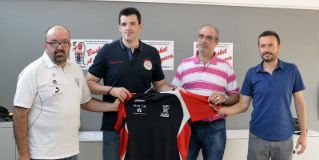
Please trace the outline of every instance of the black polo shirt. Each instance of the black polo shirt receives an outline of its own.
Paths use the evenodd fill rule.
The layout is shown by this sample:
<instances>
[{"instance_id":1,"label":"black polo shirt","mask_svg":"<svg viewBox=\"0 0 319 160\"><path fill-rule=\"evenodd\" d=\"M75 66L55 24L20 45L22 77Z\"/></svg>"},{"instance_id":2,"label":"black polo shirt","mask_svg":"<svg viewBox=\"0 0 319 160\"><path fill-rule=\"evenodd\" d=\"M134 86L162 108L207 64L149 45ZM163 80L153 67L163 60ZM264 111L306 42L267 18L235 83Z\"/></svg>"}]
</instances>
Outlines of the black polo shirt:
<instances>
[{"instance_id":1,"label":"black polo shirt","mask_svg":"<svg viewBox=\"0 0 319 160\"><path fill-rule=\"evenodd\" d=\"M134 53L132 54L131 53L130 49L125 46L120 39L109 44L105 44L100 50L94 60L93 64L88 71L93 75L99 78L102 78L105 86L124 87L132 93L143 93L151 87L151 82L155 81L159 81L164 79L164 75L161 66L161 61L158 52L155 48L140 41L139 43L139 47L134 49ZM114 126L116 122L117 118L117 112L104 112L103 115L102 125L101 130L114 130ZM108 95L103 95L103 101L109 102L113 102L115 99L115 97ZM131 59L129 55L132 55L132 56Z\"/></svg>"}]
</instances>

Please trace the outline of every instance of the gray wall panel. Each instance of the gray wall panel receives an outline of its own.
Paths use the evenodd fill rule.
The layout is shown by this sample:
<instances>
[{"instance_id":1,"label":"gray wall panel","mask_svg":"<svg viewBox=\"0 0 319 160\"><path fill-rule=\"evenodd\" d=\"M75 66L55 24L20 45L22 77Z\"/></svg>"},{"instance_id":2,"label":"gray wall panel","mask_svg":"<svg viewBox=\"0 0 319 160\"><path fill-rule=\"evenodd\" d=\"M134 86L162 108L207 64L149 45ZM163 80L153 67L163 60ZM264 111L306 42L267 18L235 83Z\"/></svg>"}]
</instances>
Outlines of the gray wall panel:
<instances>
[{"instance_id":1,"label":"gray wall panel","mask_svg":"<svg viewBox=\"0 0 319 160\"><path fill-rule=\"evenodd\" d=\"M279 57L283 60L295 63L300 70L307 88L304 92L308 113L308 128L319 131L318 108L318 50L319 39L318 24L318 11L308 10L282 9L238 7L195 5L116 2L70 1L16 1L2 0L0 4L0 76L0 105L7 106L12 111L12 103L18 74L28 64L42 55L44 38L47 28L52 25L65 25L71 32L72 38L95 39L118 39L120 35L117 28L117 15L122 8L130 6L136 7L141 11L144 27L141 33L141 39L150 40L175 40L175 70L182 59L192 56L192 45L196 38L199 26L207 23L215 25L219 28L221 42L234 42L234 69L237 74L239 87L241 85L247 70L260 62L260 58L257 46L257 37L262 31L270 29L279 33L282 41L282 48ZM101 118L101 114L81 111L82 130L99 130ZM228 129L247 129L249 125L250 114L252 109L250 108L246 113L229 117L227 124ZM165 71L166 80L170 83L176 71Z\"/></svg>"}]
</instances>

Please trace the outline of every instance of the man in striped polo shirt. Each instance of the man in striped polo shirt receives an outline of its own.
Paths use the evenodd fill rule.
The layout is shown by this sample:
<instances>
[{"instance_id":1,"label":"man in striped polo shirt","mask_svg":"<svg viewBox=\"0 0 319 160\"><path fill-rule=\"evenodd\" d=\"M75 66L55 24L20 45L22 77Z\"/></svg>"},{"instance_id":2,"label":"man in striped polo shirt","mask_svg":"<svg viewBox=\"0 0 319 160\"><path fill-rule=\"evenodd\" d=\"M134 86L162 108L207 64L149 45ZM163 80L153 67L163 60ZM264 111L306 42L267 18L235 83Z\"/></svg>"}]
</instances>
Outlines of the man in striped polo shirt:
<instances>
[{"instance_id":1,"label":"man in striped polo shirt","mask_svg":"<svg viewBox=\"0 0 319 160\"><path fill-rule=\"evenodd\" d=\"M181 87L188 91L202 95L209 96L208 101L217 104L222 103L226 105L231 105L239 101L239 89L236 80L236 76L230 64L222 59L218 58L214 50L218 43L219 43L218 32L217 28L211 25L203 25L200 29L198 36L198 51L196 56L184 59L178 67L174 78L171 84L176 87ZM226 140L225 120L226 116L222 115L216 115L216 116L191 124L192 131L187 158L189 160L196 160L200 149L202 150L204 160L222 160L225 148Z\"/></svg>"}]
</instances>

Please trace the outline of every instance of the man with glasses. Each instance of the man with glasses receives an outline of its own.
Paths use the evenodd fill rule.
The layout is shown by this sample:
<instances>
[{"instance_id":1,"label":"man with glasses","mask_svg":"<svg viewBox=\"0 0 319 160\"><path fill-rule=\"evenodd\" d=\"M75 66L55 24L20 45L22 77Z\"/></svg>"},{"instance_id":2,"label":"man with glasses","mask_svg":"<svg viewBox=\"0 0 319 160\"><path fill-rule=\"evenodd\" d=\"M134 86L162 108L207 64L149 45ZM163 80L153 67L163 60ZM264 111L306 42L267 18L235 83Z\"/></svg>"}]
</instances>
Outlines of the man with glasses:
<instances>
[{"instance_id":1,"label":"man with glasses","mask_svg":"<svg viewBox=\"0 0 319 160\"><path fill-rule=\"evenodd\" d=\"M156 91L168 91L174 89L166 83L162 69L160 57L158 52L155 48L140 41L139 36L143 26L141 23L141 13L135 8L126 8L119 12L118 21L119 23L118 28L122 37L118 40L110 44L104 45L99 52L94 60L94 64L90 67L86 77L92 93L96 94L103 95L103 100L109 102L113 102L116 97L122 101L123 101L130 96L130 92L135 93L143 93L150 89L152 83ZM114 130L114 127L117 120L117 112L105 112L103 115L102 125L101 129L103 132L103 160L112 160L119 159L119 153L120 133ZM99 83L102 78L104 86Z\"/></svg>"},{"instance_id":2,"label":"man with glasses","mask_svg":"<svg viewBox=\"0 0 319 160\"><path fill-rule=\"evenodd\" d=\"M20 73L18 80L16 92L14 99L14 114L13 119L15 139L16 141L19 155L17 159L22 160L50 159L69 160L75 160L79 151L79 145L78 134L80 123L80 106L84 109L96 112L118 111L119 100L115 101L113 104L99 101L91 97L89 89L81 68L76 64L69 62L67 59L70 49L70 33L64 26L53 26L47 31L44 46L44 55L30 64Z\"/></svg>"},{"instance_id":3,"label":"man with glasses","mask_svg":"<svg viewBox=\"0 0 319 160\"><path fill-rule=\"evenodd\" d=\"M201 95L209 96L208 101L217 104L221 104L230 105L236 103L239 99L239 88L237 87L236 76L232 68L229 63L222 59L218 58L214 50L219 42L219 37L217 28L211 25L203 25L200 29L198 36L198 51L195 57L184 59L178 67L174 78L171 84L176 87L181 87L188 91ZM204 160L222 160L226 142L225 120L226 116L222 115L217 115L194 123L190 126L192 131L189 146L187 160L196 160L200 149L202 150Z\"/></svg>"}]
</instances>

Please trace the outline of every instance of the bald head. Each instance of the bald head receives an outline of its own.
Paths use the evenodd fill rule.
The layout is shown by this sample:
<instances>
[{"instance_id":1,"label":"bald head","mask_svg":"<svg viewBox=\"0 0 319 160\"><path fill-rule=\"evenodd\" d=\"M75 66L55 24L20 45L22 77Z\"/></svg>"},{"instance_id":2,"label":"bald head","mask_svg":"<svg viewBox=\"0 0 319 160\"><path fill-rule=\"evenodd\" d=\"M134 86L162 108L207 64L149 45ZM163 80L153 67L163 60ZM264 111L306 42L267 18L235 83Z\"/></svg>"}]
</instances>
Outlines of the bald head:
<instances>
[{"instance_id":1,"label":"bald head","mask_svg":"<svg viewBox=\"0 0 319 160\"><path fill-rule=\"evenodd\" d=\"M48 41L48 36L49 36L56 32L66 32L70 40L70 32L67 30L69 29L67 29L63 26L53 26L51 27L47 30L45 40Z\"/></svg>"}]
</instances>

